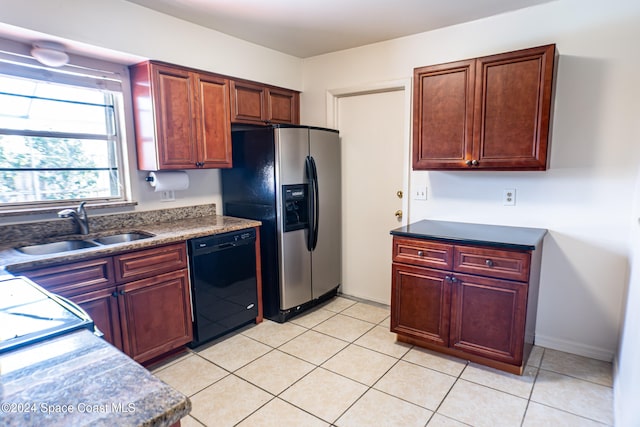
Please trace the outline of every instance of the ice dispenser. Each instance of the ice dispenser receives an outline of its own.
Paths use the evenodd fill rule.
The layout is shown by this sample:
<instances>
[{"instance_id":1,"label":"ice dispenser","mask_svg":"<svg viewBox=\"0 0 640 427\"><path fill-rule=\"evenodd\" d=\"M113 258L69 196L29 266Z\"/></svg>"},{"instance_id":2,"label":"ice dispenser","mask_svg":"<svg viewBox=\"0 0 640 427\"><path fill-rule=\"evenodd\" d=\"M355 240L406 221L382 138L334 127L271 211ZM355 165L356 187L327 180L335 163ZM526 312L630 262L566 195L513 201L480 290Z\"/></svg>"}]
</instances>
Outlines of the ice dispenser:
<instances>
[{"instance_id":1,"label":"ice dispenser","mask_svg":"<svg viewBox=\"0 0 640 427\"><path fill-rule=\"evenodd\" d=\"M298 184L294 185L283 185L283 204L284 232L292 231L307 228L308 224L308 217L309 205L307 196L308 192L308 186L305 184Z\"/></svg>"}]
</instances>

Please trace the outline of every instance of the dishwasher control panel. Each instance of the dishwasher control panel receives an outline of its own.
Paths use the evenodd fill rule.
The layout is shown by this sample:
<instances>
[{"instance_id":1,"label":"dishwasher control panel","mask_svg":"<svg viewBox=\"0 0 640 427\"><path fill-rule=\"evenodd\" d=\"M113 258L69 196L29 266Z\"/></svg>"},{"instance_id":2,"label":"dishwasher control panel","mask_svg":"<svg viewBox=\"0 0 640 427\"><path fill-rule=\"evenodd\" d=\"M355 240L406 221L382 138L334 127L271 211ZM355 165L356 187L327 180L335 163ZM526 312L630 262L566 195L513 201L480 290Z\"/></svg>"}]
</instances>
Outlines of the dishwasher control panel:
<instances>
[{"instance_id":1,"label":"dishwasher control panel","mask_svg":"<svg viewBox=\"0 0 640 427\"><path fill-rule=\"evenodd\" d=\"M216 247L221 248L232 246L238 244L253 244L256 237L256 232L254 228L248 229L218 234L188 240L191 251L194 250Z\"/></svg>"}]
</instances>

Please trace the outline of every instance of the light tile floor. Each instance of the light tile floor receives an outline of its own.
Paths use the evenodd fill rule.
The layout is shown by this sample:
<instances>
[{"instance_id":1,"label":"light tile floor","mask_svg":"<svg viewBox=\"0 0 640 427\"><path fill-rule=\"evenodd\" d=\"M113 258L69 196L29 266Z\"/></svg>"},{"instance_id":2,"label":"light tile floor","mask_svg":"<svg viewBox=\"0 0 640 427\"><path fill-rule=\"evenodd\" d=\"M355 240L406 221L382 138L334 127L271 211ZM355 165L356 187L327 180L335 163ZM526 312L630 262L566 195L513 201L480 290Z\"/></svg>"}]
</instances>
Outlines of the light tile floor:
<instances>
[{"instance_id":1,"label":"light tile floor","mask_svg":"<svg viewBox=\"0 0 640 427\"><path fill-rule=\"evenodd\" d=\"M191 398L192 414L181 421L183 426L342 426L346 427L383 426L452 426L594 426L613 425L612 367L609 363L535 346L523 376L513 375L395 341L395 335L389 332L389 308L338 297L318 308L283 324L268 321L242 329L237 333L150 368L155 375Z\"/></svg>"}]
</instances>

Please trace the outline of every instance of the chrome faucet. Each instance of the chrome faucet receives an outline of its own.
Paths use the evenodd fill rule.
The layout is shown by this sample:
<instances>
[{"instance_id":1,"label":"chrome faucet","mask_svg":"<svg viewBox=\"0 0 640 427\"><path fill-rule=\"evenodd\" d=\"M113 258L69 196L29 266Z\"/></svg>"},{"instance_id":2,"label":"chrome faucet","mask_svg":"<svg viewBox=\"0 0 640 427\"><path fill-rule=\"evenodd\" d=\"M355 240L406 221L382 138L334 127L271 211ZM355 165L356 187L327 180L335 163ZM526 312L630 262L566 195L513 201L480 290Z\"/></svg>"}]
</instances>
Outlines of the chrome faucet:
<instances>
[{"instance_id":1,"label":"chrome faucet","mask_svg":"<svg viewBox=\"0 0 640 427\"><path fill-rule=\"evenodd\" d=\"M58 217L63 218L71 218L76 223L77 227L77 232L84 235L89 234L89 229L88 218L84 205L85 207L86 202L82 201L76 210L70 209L65 209L58 212Z\"/></svg>"}]
</instances>

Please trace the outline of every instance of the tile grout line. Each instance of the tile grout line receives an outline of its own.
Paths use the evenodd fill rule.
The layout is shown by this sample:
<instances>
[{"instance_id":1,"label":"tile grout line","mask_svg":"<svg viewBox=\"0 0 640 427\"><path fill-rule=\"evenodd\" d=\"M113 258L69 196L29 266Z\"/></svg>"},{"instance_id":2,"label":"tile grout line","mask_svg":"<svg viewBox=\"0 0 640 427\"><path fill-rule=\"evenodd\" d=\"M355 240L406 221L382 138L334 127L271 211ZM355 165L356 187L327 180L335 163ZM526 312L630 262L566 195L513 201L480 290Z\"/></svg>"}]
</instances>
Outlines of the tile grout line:
<instances>
[{"instance_id":1,"label":"tile grout line","mask_svg":"<svg viewBox=\"0 0 640 427\"><path fill-rule=\"evenodd\" d=\"M542 348L542 354L540 357L540 362L539 366L536 367L536 373L527 401L527 406L526 404L525 410L523 414L521 424L520 422L521 427L524 426L524 421L525 423L527 413L531 402L531 398L533 394L534 389L540 373L543 357L544 359L544 354L545 350L546 349ZM526 365L525 365L525 371L526 369Z\"/></svg>"}]
</instances>

